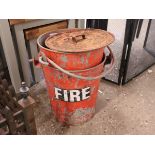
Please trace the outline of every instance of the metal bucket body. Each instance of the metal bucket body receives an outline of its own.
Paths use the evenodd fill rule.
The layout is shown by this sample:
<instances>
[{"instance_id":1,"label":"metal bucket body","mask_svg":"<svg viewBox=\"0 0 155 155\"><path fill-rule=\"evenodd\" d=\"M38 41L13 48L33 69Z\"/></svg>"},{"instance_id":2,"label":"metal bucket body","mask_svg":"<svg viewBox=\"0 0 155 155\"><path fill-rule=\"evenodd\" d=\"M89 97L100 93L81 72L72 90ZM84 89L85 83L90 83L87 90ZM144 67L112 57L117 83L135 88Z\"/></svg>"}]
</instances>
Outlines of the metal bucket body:
<instances>
[{"instance_id":1,"label":"metal bucket body","mask_svg":"<svg viewBox=\"0 0 155 155\"><path fill-rule=\"evenodd\" d=\"M71 77L52 67L42 65L42 67L44 74L46 82L51 105L55 115L59 122L66 123L70 125L77 125L87 121L94 115L95 111L95 107L97 95L100 79L92 80L83 80L72 77ZM103 64L104 63L100 63L100 64L92 68L79 71L73 71L73 73L84 76L96 76L102 73L104 69Z\"/></svg>"}]
</instances>

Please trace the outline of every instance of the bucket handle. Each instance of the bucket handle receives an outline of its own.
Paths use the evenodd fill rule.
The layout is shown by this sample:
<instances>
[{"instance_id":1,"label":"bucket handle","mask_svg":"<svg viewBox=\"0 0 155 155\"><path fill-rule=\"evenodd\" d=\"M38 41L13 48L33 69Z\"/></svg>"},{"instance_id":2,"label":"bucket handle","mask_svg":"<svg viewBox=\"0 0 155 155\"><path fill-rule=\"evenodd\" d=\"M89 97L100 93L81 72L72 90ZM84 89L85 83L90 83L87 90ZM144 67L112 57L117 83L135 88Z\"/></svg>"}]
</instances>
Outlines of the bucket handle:
<instances>
[{"instance_id":1,"label":"bucket handle","mask_svg":"<svg viewBox=\"0 0 155 155\"><path fill-rule=\"evenodd\" d=\"M104 71L99 75L95 77L87 77L79 75L69 72L69 71L62 68L50 59L46 57L46 56L42 51L41 54L42 56L39 57L39 62L44 65L49 66L49 64L50 64L62 72L66 74L75 78L81 79L84 80L94 80L102 78L106 75L113 69L114 65L114 56L110 47L108 45L107 47L110 53L111 60L109 70L108 69L105 73ZM105 58L104 64L106 65L106 59L108 58Z\"/></svg>"}]
</instances>

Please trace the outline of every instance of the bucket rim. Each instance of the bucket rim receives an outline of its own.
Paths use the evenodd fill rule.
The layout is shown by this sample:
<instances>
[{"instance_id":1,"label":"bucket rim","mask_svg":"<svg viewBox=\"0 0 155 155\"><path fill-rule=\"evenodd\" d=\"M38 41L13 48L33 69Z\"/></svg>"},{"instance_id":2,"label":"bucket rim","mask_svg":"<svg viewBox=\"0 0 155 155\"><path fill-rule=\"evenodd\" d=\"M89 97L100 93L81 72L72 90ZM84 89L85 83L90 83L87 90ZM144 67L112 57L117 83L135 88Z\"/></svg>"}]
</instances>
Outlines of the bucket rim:
<instances>
[{"instance_id":1,"label":"bucket rim","mask_svg":"<svg viewBox=\"0 0 155 155\"><path fill-rule=\"evenodd\" d=\"M42 45L41 46L40 40L47 35L49 35L43 40L45 41L49 36L50 38L50 34L57 35L58 33L62 33L69 30L74 31L78 31L76 30L80 28L72 28L70 29L61 29L54 31L44 33L38 37L37 42L37 43L40 48L48 51L62 54L63 53L68 54L72 54L74 53L75 55L75 52L74 51L66 50L63 51L58 49L59 50L55 49L52 49L45 47ZM76 51L76 54L81 53L92 52L95 50L104 48L111 44L110 42L109 44L108 44L105 46L104 46L97 48L93 48L90 50L81 50L77 52ZM110 32L108 32L109 34L113 36L113 37L115 41L115 37L114 34L113 34ZM88 29L92 29L92 30L95 28L86 28ZM84 29L79 29L82 30L86 30Z\"/></svg>"}]
</instances>

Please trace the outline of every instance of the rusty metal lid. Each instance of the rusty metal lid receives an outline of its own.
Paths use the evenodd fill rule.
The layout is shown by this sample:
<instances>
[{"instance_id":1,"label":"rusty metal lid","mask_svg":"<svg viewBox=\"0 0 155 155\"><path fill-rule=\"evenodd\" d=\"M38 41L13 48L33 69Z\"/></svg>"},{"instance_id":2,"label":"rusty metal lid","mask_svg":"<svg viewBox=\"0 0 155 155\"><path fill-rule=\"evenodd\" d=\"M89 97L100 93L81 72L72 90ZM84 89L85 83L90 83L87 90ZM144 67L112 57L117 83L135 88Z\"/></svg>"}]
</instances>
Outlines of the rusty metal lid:
<instances>
[{"instance_id":1,"label":"rusty metal lid","mask_svg":"<svg viewBox=\"0 0 155 155\"><path fill-rule=\"evenodd\" d=\"M110 44L114 41L114 35L106 31L98 29L68 29L68 31L67 32L59 33L53 36L48 37L45 41L45 45L50 49L63 52L77 52L88 51L100 48L105 47Z\"/></svg>"}]
</instances>

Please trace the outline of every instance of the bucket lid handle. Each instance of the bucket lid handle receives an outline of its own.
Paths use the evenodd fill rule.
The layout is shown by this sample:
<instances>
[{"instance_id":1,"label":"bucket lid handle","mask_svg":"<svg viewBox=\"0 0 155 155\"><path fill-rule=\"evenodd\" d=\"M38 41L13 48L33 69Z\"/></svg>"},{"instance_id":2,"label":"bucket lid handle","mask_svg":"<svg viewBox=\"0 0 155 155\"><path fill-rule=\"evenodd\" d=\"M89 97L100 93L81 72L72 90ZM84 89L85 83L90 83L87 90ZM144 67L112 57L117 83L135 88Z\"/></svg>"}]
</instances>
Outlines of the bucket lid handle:
<instances>
[{"instance_id":1,"label":"bucket lid handle","mask_svg":"<svg viewBox=\"0 0 155 155\"><path fill-rule=\"evenodd\" d=\"M81 35L73 36L71 37L73 42L77 43L78 42L82 40L86 39L86 38L85 34L79 34Z\"/></svg>"}]
</instances>

